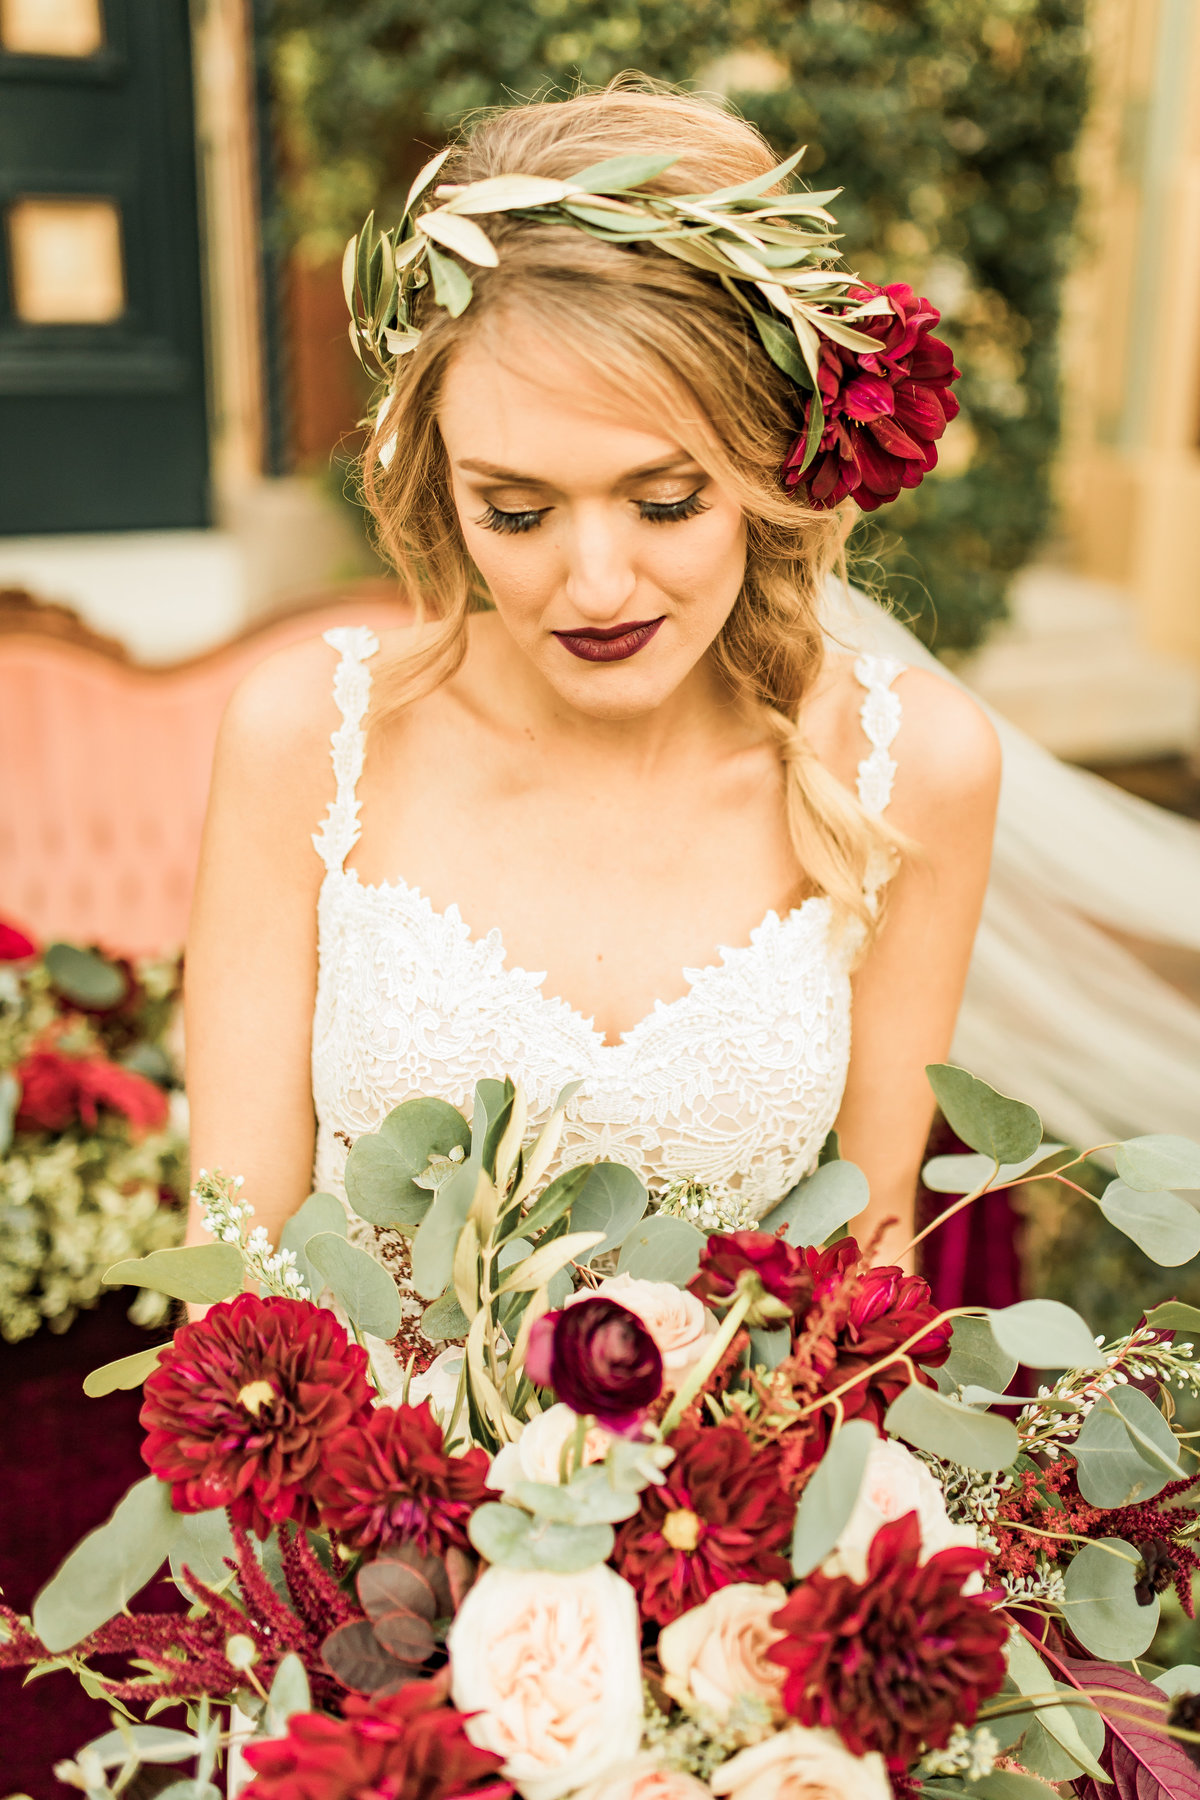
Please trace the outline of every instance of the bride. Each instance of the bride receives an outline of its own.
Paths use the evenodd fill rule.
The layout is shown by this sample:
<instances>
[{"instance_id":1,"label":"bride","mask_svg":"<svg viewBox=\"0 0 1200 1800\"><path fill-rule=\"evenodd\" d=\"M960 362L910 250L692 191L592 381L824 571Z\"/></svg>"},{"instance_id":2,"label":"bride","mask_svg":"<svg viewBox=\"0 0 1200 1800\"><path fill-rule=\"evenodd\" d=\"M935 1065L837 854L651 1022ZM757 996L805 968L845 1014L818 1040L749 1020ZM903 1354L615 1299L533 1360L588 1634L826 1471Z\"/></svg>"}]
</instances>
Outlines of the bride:
<instances>
[{"instance_id":1,"label":"bride","mask_svg":"<svg viewBox=\"0 0 1200 1800\"><path fill-rule=\"evenodd\" d=\"M616 241L524 209L484 217L495 266L470 264L470 300L453 311L419 288L365 480L381 541L432 617L391 633L349 628L281 653L250 675L222 725L188 957L188 1053L195 1162L242 1173L259 1222L273 1235L313 1188L338 1192L348 1144L408 1097L435 1093L468 1110L477 1078L508 1074L527 1088L533 1129L566 1082L579 1081L560 1158L627 1161L657 1195L688 1180L706 1184L730 1221L758 1218L812 1167L831 1128L871 1185L860 1234L882 1233L880 1259L904 1250L933 1102L923 1069L948 1056L988 876L1000 773L997 733L972 698L934 673L827 641L818 609L847 532L845 510L816 497L857 444L870 505L869 443L852 407L827 416L821 478L786 484L810 396L771 356L736 284L647 242ZM708 195L770 175L775 159L752 127L692 97L620 88L488 117L439 175L457 186L515 173L559 183L617 156L672 158L640 191L668 197ZM951 359L927 334L919 341L944 386L907 387L925 423L924 464L901 463L908 486L935 460ZM878 417L892 399L863 378L857 412ZM404 1283L403 1240L375 1245ZM899 300L859 324L886 329Z\"/></svg>"}]
</instances>

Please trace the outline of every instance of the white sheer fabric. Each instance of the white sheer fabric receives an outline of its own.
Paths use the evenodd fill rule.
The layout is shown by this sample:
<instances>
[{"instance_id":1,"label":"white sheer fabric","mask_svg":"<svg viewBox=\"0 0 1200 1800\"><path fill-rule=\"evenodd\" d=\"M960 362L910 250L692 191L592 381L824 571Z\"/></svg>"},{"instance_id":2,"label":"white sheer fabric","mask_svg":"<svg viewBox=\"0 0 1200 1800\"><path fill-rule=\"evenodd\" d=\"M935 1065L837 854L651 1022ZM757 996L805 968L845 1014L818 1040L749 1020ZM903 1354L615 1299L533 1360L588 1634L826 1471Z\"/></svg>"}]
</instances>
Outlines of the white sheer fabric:
<instances>
[{"instance_id":1,"label":"white sheer fabric","mask_svg":"<svg viewBox=\"0 0 1200 1800\"><path fill-rule=\"evenodd\" d=\"M992 714L1003 746L1004 773L991 877L954 1044L953 1058L996 1086L1038 1107L1050 1133L1083 1146L1156 1130L1200 1137L1200 1011L1108 933L1115 932L1200 953L1200 826L1129 796L1096 776L1064 765L999 716ZM831 583L826 624L837 644L893 656L955 679L899 622L860 593Z\"/></svg>"},{"instance_id":2,"label":"white sheer fabric","mask_svg":"<svg viewBox=\"0 0 1200 1800\"><path fill-rule=\"evenodd\" d=\"M828 901L812 897L783 917L770 911L745 946L720 949L718 963L684 971L689 986L681 998L657 1006L613 1045L567 1001L543 993L544 975L510 965L498 930L477 938L454 905L441 912L402 878L368 887L342 865L360 830L357 793L375 638L366 628L327 633L340 655L334 690L344 720L331 741L338 790L314 842L327 867L319 902L319 976L313 1036L313 1086L318 1122L315 1185L341 1195L347 1141L377 1127L394 1105L414 1096L436 1094L469 1112L476 1080L509 1074L528 1090L531 1130L544 1119L563 1084L582 1078L583 1088L567 1107L567 1127L556 1168L601 1157L627 1163L654 1192L681 1178L699 1179L722 1195L738 1194L759 1217L811 1168L839 1109L850 1053L850 932L831 944ZM895 770L889 747L900 724L900 705L891 685L904 665L891 656L863 654L854 667L864 691L862 719L870 751L859 766L859 796L876 812L887 806Z\"/></svg>"}]
</instances>

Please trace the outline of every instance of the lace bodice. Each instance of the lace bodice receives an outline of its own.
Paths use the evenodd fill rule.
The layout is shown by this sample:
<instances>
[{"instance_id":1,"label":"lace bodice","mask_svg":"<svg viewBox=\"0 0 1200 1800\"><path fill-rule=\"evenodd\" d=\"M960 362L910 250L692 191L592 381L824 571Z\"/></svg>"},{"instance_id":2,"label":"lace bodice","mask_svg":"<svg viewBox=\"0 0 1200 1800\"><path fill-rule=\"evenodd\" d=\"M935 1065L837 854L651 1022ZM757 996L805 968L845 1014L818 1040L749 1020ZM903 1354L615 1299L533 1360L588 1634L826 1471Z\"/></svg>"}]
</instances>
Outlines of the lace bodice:
<instances>
[{"instance_id":1,"label":"lace bodice","mask_svg":"<svg viewBox=\"0 0 1200 1800\"><path fill-rule=\"evenodd\" d=\"M531 1132L542 1124L563 1084L580 1079L555 1168L603 1157L630 1165L655 1195L680 1178L698 1179L724 1197L736 1193L760 1217L811 1169L839 1108L850 1055L850 965L855 947L853 931L831 936L829 901L813 896L783 916L769 912L745 945L720 949L718 962L686 971L686 993L656 1007L613 1044L568 1002L543 992L544 975L511 965L498 929L477 938L455 905L439 911L403 878L369 887L343 864L360 833L358 787L375 636L367 628L338 628L325 636L340 653L334 692L343 719L331 742L337 792L313 841L327 868L319 899L319 972L311 1059L318 1126L315 1186L341 1195L347 1140L376 1127L393 1107L413 1096L437 1094L469 1113L476 1079L507 1074L527 1089ZM858 767L858 793L865 807L880 813L888 802L896 766L889 749L900 724L900 702L890 686L903 666L891 658L863 656L854 665L865 694L860 714L869 749ZM889 873L882 865L870 873L874 889Z\"/></svg>"}]
</instances>

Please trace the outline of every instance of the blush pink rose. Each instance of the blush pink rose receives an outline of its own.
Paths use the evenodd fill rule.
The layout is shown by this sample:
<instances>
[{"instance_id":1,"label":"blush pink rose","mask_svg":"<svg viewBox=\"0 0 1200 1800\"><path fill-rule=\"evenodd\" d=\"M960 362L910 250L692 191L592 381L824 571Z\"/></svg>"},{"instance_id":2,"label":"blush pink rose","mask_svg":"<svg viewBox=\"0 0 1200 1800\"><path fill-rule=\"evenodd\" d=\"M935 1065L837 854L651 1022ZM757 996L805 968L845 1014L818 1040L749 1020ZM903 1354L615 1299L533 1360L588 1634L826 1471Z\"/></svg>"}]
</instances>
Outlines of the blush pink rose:
<instances>
[{"instance_id":1,"label":"blush pink rose","mask_svg":"<svg viewBox=\"0 0 1200 1800\"><path fill-rule=\"evenodd\" d=\"M784 1635L769 1622L787 1598L780 1583L754 1584L742 1582L716 1590L705 1602L674 1619L660 1634L658 1648L666 1692L686 1709L702 1708L724 1720L740 1697L763 1701L777 1720L783 1717L781 1694L786 1674L782 1666L768 1659L767 1650Z\"/></svg>"},{"instance_id":2,"label":"blush pink rose","mask_svg":"<svg viewBox=\"0 0 1200 1800\"><path fill-rule=\"evenodd\" d=\"M599 1781L572 1796L572 1800L712 1800L712 1789L689 1773L660 1767L650 1756L641 1756L634 1766Z\"/></svg>"},{"instance_id":3,"label":"blush pink rose","mask_svg":"<svg viewBox=\"0 0 1200 1800\"><path fill-rule=\"evenodd\" d=\"M563 1452L572 1444L580 1417L563 1403L557 1403L528 1422L517 1440L502 1447L493 1459L489 1475L489 1487L504 1494L519 1482L560 1483ZM585 1436L582 1462L589 1464L603 1461L613 1440L611 1435L598 1425L592 1425Z\"/></svg>"},{"instance_id":4,"label":"blush pink rose","mask_svg":"<svg viewBox=\"0 0 1200 1800\"><path fill-rule=\"evenodd\" d=\"M733 1800L892 1800L892 1788L882 1756L876 1751L860 1757L851 1754L834 1731L794 1726L748 1749L743 1750L719 1766L710 1780L713 1794Z\"/></svg>"},{"instance_id":5,"label":"blush pink rose","mask_svg":"<svg viewBox=\"0 0 1200 1800\"><path fill-rule=\"evenodd\" d=\"M639 1621L634 1590L608 1566L599 1565L575 1574L489 1567L466 1595L447 1636L454 1706L470 1716L465 1730L473 1743L504 1758L503 1772L527 1800L553 1800L634 1762L644 1724Z\"/></svg>"}]
</instances>

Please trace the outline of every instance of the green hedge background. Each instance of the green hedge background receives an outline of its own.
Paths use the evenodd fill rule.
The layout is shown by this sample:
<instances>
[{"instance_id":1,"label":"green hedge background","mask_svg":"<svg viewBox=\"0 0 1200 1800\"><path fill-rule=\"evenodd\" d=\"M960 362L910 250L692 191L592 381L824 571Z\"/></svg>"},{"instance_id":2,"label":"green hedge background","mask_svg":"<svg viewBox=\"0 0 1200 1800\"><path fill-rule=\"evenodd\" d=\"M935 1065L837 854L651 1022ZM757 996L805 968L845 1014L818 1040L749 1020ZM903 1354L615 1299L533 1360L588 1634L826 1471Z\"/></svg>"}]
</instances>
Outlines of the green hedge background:
<instances>
[{"instance_id":1,"label":"green hedge background","mask_svg":"<svg viewBox=\"0 0 1200 1800\"><path fill-rule=\"evenodd\" d=\"M1062 276L1071 255L1077 200L1075 151L1088 99L1087 0L261 0L284 170L279 230L299 255L333 258L372 205L389 221L415 168L474 108L605 81L628 68L709 91L718 85L784 155L801 142L811 146L801 171L847 190L836 205L850 265L873 281L906 280L940 306L961 368L963 414L945 437L939 474L855 533L851 561L940 650L969 648L1004 614L1006 585L1052 524L1051 470L1059 433L1057 336Z\"/></svg>"}]
</instances>

